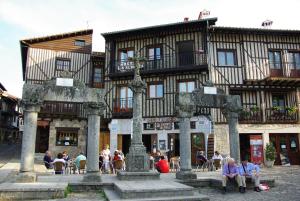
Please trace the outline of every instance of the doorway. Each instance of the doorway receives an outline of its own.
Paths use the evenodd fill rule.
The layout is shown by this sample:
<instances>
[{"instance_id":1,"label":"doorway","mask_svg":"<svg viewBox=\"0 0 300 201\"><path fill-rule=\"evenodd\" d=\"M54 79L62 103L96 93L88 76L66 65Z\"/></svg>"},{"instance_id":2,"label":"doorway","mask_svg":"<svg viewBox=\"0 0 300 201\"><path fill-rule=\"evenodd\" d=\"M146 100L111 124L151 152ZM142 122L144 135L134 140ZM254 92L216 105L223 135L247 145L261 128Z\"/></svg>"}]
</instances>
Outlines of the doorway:
<instances>
[{"instance_id":1,"label":"doorway","mask_svg":"<svg viewBox=\"0 0 300 201\"><path fill-rule=\"evenodd\" d=\"M201 151L203 151L205 154L205 143L204 134L202 133L192 133L191 136L191 157L192 165L196 165L196 154L198 150Z\"/></svg>"},{"instance_id":2,"label":"doorway","mask_svg":"<svg viewBox=\"0 0 300 201\"><path fill-rule=\"evenodd\" d=\"M194 47L194 41L182 41L177 43L177 57L178 65L181 66L191 65L194 64L194 53L193 55Z\"/></svg>"},{"instance_id":3,"label":"doorway","mask_svg":"<svg viewBox=\"0 0 300 201\"><path fill-rule=\"evenodd\" d=\"M119 134L117 140L118 138L118 143L117 141L118 146L118 150L121 150L125 156L127 156L125 155L129 152L129 148L131 143L131 135L129 134Z\"/></svg>"},{"instance_id":4,"label":"doorway","mask_svg":"<svg viewBox=\"0 0 300 201\"><path fill-rule=\"evenodd\" d=\"M276 154L275 165L281 165L281 155L283 155L289 159L291 165L300 165L300 160L299 145L298 134L294 133L295 134L274 134L270 133L270 142L273 143L274 146L276 150Z\"/></svg>"},{"instance_id":5,"label":"doorway","mask_svg":"<svg viewBox=\"0 0 300 201\"><path fill-rule=\"evenodd\" d=\"M48 150L49 146L49 125L45 126L38 126L37 129L36 141L35 152L38 153L44 153Z\"/></svg>"},{"instance_id":6,"label":"doorway","mask_svg":"<svg viewBox=\"0 0 300 201\"><path fill-rule=\"evenodd\" d=\"M146 148L146 152L148 153L152 153L154 148L157 148L157 134L143 134L142 137L143 144Z\"/></svg>"},{"instance_id":7,"label":"doorway","mask_svg":"<svg viewBox=\"0 0 300 201\"><path fill-rule=\"evenodd\" d=\"M169 150L168 155L169 160L171 157L180 156L180 147L179 134L172 133L171 135L169 132L168 137L168 148Z\"/></svg>"}]
</instances>

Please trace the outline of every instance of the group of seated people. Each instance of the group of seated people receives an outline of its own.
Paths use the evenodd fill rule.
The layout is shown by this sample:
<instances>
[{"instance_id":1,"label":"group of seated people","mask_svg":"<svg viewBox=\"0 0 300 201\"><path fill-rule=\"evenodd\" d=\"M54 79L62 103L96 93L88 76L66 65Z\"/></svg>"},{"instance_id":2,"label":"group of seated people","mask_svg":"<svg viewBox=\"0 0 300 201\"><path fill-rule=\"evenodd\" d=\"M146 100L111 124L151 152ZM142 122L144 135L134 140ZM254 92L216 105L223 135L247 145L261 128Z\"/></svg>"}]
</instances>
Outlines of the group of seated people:
<instances>
[{"instance_id":1,"label":"group of seated people","mask_svg":"<svg viewBox=\"0 0 300 201\"><path fill-rule=\"evenodd\" d=\"M46 151L45 155L43 159L45 166L48 169L54 169L55 174L63 174L67 168L68 166L68 162L70 159L66 151L62 152L63 153L58 153L56 158L54 160L50 151ZM76 157L76 158L74 161L74 167L73 165L74 171L74 173L76 169L79 169L81 160L85 160L86 162L86 158L82 152ZM61 168L57 168L58 163L61 167L62 166Z\"/></svg>"},{"instance_id":2,"label":"group of seated people","mask_svg":"<svg viewBox=\"0 0 300 201\"><path fill-rule=\"evenodd\" d=\"M254 191L259 192L261 191L259 187L260 182L260 178L259 176L260 170L259 166L252 163L248 162L248 158L246 155L242 160L241 165L238 166L233 158L229 158L225 164L224 164L222 172L222 179L223 193L226 193L226 189L227 181L236 181L239 187L239 192L241 193L245 193L246 189L246 182L247 178L251 179L255 184Z\"/></svg>"},{"instance_id":3,"label":"group of seated people","mask_svg":"<svg viewBox=\"0 0 300 201\"><path fill-rule=\"evenodd\" d=\"M125 169L125 164L124 159L125 159L124 155L121 150L115 150L113 156L111 156L111 155L108 144L106 146L100 154L99 157L99 169L104 173L108 173L112 172L116 173L116 170L121 170Z\"/></svg>"}]
</instances>

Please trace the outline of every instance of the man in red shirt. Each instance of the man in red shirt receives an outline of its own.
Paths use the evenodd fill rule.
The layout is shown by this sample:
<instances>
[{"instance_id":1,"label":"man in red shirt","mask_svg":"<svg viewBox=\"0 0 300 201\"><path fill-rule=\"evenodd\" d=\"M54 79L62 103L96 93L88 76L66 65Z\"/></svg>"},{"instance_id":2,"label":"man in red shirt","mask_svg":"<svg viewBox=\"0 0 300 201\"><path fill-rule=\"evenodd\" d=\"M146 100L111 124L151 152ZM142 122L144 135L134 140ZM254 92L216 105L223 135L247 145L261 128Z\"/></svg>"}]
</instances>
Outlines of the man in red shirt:
<instances>
[{"instance_id":1,"label":"man in red shirt","mask_svg":"<svg viewBox=\"0 0 300 201\"><path fill-rule=\"evenodd\" d=\"M163 173L169 173L169 165L167 161L164 156L161 156L159 162L158 161L155 165L158 172Z\"/></svg>"}]
</instances>

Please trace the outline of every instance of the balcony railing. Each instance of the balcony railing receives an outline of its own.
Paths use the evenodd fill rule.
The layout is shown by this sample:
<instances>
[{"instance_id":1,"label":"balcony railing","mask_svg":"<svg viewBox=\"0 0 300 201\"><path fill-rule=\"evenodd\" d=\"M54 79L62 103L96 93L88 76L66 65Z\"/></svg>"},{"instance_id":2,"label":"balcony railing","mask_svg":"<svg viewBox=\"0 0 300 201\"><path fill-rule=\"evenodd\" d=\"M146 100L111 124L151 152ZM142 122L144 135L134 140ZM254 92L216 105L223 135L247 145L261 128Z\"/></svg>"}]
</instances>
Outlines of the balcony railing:
<instances>
[{"instance_id":1,"label":"balcony railing","mask_svg":"<svg viewBox=\"0 0 300 201\"><path fill-rule=\"evenodd\" d=\"M72 117L77 118L75 117L81 118L79 117L84 117L84 112L83 105L82 103L78 103L60 102L47 102L41 107L41 111L39 112L39 116L46 117L68 117L68 118Z\"/></svg>"},{"instance_id":2,"label":"balcony railing","mask_svg":"<svg viewBox=\"0 0 300 201\"><path fill-rule=\"evenodd\" d=\"M141 73L149 73L153 72L162 71L185 70L194 70L207 69L207 59L206 55L198 52L188 52L184 53L180 53L164 54L160 56L156 56L156 58L147 58L142 66ZM119 73L132 72L134 68L134 64L132 61L124 60L115 60L117 61L112 61L110 75L114 73Z\"/></svg>"},{"instance_id":3,"label":"balcony railing","mask_svg":"<svg viewBox=\"0 0 300 201\"><path fill-rule=\"evenodd\" d=\"M129 98L117 98L113 100L113 116L132 116L133 100L133 98L131 97Z\"/></svg>"},{"instance_id":4,"label":"balcony railing","mask_svg":"<svg viewBox=\"0 0 300 201\"><path fill-rule=\"evenodd\" d=\"M300 78L300 68L299 64L297 64L293 62L269 62L270 77L285 77L296 78Z\"/></svg>"},{"instance_id":5,"label":"balcony railing","mask_svg":"<svg viewBox=\"0 0 300 201\"><path fill-rule=\"evenodd\" d=\"M242 123L261 123L262 121L262 110L260 108L256 107L244 107L242 111L239 116L239 122Z\"/></svg>"},{"instance_id":6,"label":"balcony railing","mask_svg":"<svg viewBox=\"0 0 300 201\"><path fill-rule=\"evenodd\" d=\"M266 111L266 121L269 123L294 123L298 121L298 108L294 107L274 107L272 108L267 108Z\"/></svg>"}]
</instances>

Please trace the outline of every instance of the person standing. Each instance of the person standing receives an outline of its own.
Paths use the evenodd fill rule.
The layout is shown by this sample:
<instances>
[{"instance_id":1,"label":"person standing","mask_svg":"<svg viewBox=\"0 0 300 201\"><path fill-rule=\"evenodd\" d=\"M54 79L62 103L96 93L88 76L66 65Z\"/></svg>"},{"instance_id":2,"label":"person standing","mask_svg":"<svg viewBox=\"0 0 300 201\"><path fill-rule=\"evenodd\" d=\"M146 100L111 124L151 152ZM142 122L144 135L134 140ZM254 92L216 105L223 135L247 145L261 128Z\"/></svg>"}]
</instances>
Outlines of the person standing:
<instances>
[{"instance_id":1,"label":"person standing","mask_svg":"<svg viewBox=\"0 0 300 201\"><path fill-rule=\"evenodd\" d=\"M259 189L260 179L259 174L260 170L259 166L252 163L248 162L248 158L246 155L242 160L242 162L239 168L239 172L241 177L241 181L243 188L243 192L247 191L246 190L246 179L250 177L255 184L254 191L258 192L262 191ZM255 170L255 174L254 172Z\"/></svg>"},{"instance_id":2,"label":"person standing","mask_svg":"<svg viewBox=\"0 0 300 201\"><path fill-rule=\"evenodd\" d=\"M235 180L237 183L239 187L239 192L242 193L243 193L241 182L240 174L239 173L239 169L235 162L233 158L229 158L226 164L224 164L222 175L222 180L223 192L225 195L226 191L226 185L228 180Z\"/></svg>"},{"instance_id":3,"label":"person standing","mask_svg":"<svg viewBox=\"0 0 300 201\"><path fill-rule=\"evenodd\" d=\"M111 154L109 149L109 145L106 145L103 151L102 152L103 159L104 171L107 172L109 171L110 167L110 160L111 156L110 156Z\"/></svg>"}]
</instances>

